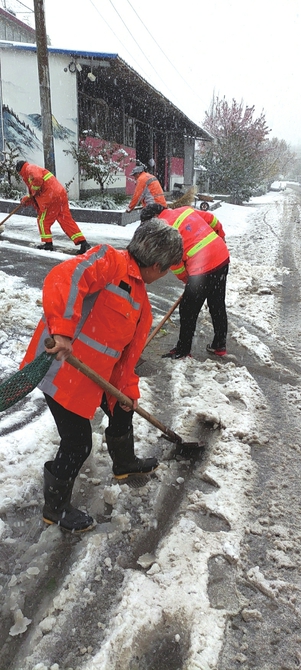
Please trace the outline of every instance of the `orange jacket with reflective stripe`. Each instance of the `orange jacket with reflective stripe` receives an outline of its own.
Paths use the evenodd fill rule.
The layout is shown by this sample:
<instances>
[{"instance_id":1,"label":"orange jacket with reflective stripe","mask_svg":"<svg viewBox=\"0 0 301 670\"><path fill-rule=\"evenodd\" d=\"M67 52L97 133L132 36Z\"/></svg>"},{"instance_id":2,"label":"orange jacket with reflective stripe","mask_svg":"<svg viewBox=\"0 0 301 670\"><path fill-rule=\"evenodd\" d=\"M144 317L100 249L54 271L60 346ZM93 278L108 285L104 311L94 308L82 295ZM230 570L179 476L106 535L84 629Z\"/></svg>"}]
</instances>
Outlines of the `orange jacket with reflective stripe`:
<instances>
[{"instance_id":1,"label":"orange jacket with reflective stripe","mask_svg":"<svg viewBox=\"0 0 301 670\"><path fill-rule=\"evenodd\" d=\"M157 203L167 208L167 204L163 192L163 190L157 178L153 175L147 172L143 172L138 175L136 182L136 187L133 196L129 205L129 209L132 209L141 202L142 206L144 207L149 204Z\"/></svg>"},{"instance_id":2,"label":"orange jacket with reflective stripe","mask_svg":"<svg viewBox=\"0 0 301 670\"><path fill-rule=\"evenodd\" d=\"M221 222L218 220L216 216L209 211L200 211L201 216L206 222L218 235L224 239L225 237L225 233L222 226Z\"/></svg>"},{"instance_id":3,"label":"orange jacket with reflective stripe","mask_svg":"<svg viewBox=\"0 0 301 670\"><path fill-rule=\"evenodd\" d=\"M227 247L221 236L214 231L203 218L203 212L188 206L174 209L164 209L158 218L166 221L170 226L174 227L178 230L182 237L184 250L182 262L176 266L172 266L171 269L178 278L186 282L189 276L207 273L216 269L229 261L229 252Z\"/></svg>"},{"instance_id":4,"label":"orange jacket with reflective stripe","mask_svg":"<svg viewBox=\"0 0 301 670\"><path fill-rule=\"evenodd\" d=\"M20 172L22 178L29 190L30 195L34 197L39 208L42 212L46 208L50 201L56 198L59 198L62 192L66 192L62 185L51 172L40 166L25 162Z\"/></svg>"},{"instance_id":5,"label":"orange jacket with reflective stripe","mask_svg":"<svg viewBox=\"0 0 301 670\"><path fill-rule=\"evenodd\" d=\"M134 370L145 344L152 323L151 310L144 282L137 264L127 251L119 251L108 245L100 245L89 250L86 254L64 262L52 269L45 279L43 290L44 315L37 327L21 365L21 367L33 360L44 348L44 339L49 334L61 334L73 339L73 354L132 399L139 398L138 378ZM65 362L55 360L38 388L52 397L65 408L86 418L92 418L102 399L103 392L100 387ZM116 403L116 398L108 397L111 411Z\"/></svg>"}]
</instances>

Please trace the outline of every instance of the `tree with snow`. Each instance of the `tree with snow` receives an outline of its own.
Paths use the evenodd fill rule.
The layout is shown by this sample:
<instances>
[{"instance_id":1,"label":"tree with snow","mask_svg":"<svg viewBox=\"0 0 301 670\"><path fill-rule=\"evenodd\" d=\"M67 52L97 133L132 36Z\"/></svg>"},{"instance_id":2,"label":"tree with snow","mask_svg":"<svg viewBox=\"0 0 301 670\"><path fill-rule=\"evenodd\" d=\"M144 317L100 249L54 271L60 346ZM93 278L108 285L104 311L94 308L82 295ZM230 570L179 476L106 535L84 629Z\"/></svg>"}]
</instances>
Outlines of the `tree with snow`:
<instances>
[{"instance_id":1,"label":"tree with snow","mask_svg":"<svg viewBox=\"0 0 301 670\"><path fill-rule=\"evenodd\" d=\"M99 186L101 195L104 194L106 186L114 181L115 176L120 170L125 168L128 163L126 162L128 155L124 149L119 144L89 137L83 137L78 144L72 142L69 150L64 150L64 153L71 154L73 158L79 165L81 179L85 181L94 180Z\"/></svg>"},{"instance_id":2,"label":"tree with snow","mask_svg":"<svg viewBox=\"0 0 301 670\"><path fill-rule=\"evenodd\" d=\"M0 163L0 194L5 197L10 198L19 197L19 191L14 188L14 182L20 183L21 179L19 175L16 170L16 161L19 155L19 151L17 148L13 147L7 142L4 150L2 153Z\"/></svg>"},{"instance_id":3,"label":"tree with snow","mask_svg":"<svg viewBox=\"0 0 301 670\"><path fill-rule=\"evenodd\" d=\"M271 140L267 140L265 154L263 158L263 181L269 183L280 178L281 175L285 176L294 169L296 161L296 154L291 150L289 146L284 140L280 140L277 138L272 138Z\"/></svg>"},{"instance_id":4,"label":"tree with snow","mask_svg":"<svg viewBox=\"0 0 301 670\"><path fill-rule=\"evenodd\" d=\"M215 139L202 156L202 163L207 170L207 175L210 181L210 190L229 194L234 203L241 204L243 200L248 200L252 193L253 188L259 184L262 177L262 168L267 149L267 137L270 131L266 123L264 112L256 119L254 106L245 106L243 102L238 103L233 99L230 105L225 98L214 98L206 115L203 127L213 135Z\"/></svg>"}]
</instances>

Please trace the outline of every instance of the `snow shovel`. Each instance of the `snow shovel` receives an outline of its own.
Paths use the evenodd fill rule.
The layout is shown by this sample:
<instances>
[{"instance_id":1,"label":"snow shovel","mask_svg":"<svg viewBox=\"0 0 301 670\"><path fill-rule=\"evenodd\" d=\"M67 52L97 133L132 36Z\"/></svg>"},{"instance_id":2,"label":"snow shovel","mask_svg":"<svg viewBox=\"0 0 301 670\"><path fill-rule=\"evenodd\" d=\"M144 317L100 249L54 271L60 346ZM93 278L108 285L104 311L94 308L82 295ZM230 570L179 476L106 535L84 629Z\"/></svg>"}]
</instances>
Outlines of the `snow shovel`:
<instances>
[{"instance_id":1,"label":"snow shovel","mask_svg":"<svg viewBox=\"0 0 301 670\"><path fill-rule=\"evenodd\" d=\"M71 353L65 360L76 369L80 371L105 391L116 397L119 402L132 409L133 405L132 400L93 370L74 356ZM203 446L197 442L184 442L182 438L179 435L163 424L155 417L145 410L140 406L133 410L162 432L165 438L179 446L184 450L197 449ZM46 338L44 343L47 348L52 348L54 342L52 338Z\"/></svg>"},{"instance_id":2,"label":"snow shovel","mask_svg":"<svg viewBox=\"0 0 301 670\"><path fill-rule=\"evenodd\" d=\"M19 203L17 207L15 207L0 223L0 227L3 224L14 214L22 207L22 203Z\"/></svg>"}]
</instances>

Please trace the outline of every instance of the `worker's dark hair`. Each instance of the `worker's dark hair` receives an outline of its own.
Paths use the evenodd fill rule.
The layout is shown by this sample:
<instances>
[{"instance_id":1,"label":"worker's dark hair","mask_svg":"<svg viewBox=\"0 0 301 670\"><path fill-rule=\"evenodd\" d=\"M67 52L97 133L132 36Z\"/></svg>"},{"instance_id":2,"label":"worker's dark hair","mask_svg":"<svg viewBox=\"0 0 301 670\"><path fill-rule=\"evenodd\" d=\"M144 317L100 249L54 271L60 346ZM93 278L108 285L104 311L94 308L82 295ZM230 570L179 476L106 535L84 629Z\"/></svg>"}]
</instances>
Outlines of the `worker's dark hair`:
<instances>
[{"instance_id":1,"label":"worker's dark hair","mask_svg":"<svg viewBox=\"0 0 301 670\"><path fill-rule=\"evenodd\" d=\"M158 216L166 207L163 206L157 203L152 203L143 208L140 213L140 218L141 222L144 222L149 220L154 217Z\"/></svg>"},{"instance_id":2,"label":"worker's dark hair","mask_svg":"<svg viewBox=\"0 0 301 670\"><path fill-rule=\"evenodd\" d=\"M19 173L26 162L27 161L21 160L23 161L18 161L15 166L16 171Z\"/></svg>"},{"instance_id":3,"label":"worker's dark hair","mask_svg":"<svg viewBox=\"0 0 301 670\"><path fill-rule=\"evenodd\" d=\"M127 249L134 258L140 267L148 267L158 263L162 271L166 270L172 265L176 265L181 261L183 252L183 245L181 236L178 231L168 225L167 223L156 218L152 219L138 226L131 241L127 247Z\"/></svg>"}]
</instances>

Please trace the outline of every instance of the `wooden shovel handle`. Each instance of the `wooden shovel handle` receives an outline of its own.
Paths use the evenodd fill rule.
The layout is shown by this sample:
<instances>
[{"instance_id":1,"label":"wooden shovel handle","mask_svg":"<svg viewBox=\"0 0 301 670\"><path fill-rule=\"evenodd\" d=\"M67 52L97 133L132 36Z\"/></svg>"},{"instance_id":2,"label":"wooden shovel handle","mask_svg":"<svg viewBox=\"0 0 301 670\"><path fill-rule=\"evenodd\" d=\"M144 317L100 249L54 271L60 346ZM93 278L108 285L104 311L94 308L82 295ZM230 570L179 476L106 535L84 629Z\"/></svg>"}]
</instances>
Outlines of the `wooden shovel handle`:
<instances>
[{"instance_id":1,"label":"wooden shovel handle","mask_svg":"<svg viewBox=\"0 0 301 670\"><path fill-rule=\"evenodd\" d=\"M164 324L175 310L179 304L182 298L182 295L181 295L163 318L160 323L156 326L148 338L145 344L145 348L155 336L157 334Z\"/></svg>"},{"instance_id":2,"label":"wooden shovel handle","mask_svg":"<svg viewBox=\"0 0 301 670\"><path fill-rule=\"evenodd\" d=\"M112 395L117 398L120 403L125 405L131 409L133 409L133 404L132 400L115 387L109 382L102 377L92 369L84 363L71 354L65 360L76 369L80 371L104 390Z\"/></svg>"},{"instance_id":3,"label":"wooden shovel handle","mask_svg":"<svg viewBox=\"0 0 301 670\"><path fill-rule=\"evenodd\" d=\"M20 204L12 210L0 223L0 225L4 224L8 219L22 207L22 203L18 203Z\"/></svg>"},{"instance_id":4,"label":"wooden shovel handle","mask_svg":"<svg viewBox=\"0 0 301 670\"><path fill-rule=\"evenodd\" d=\"M131 409L133 409L133 401L128 397L84 363L71 354L65 360L76 369L80 371L105 391L116 397L119 402L127 406ZM167 436L174 443L179 444L183 444L183 439L173 431L160 422L158 419L145 410L139 405L134 411L141 416ZM45 338L44 346L49 349L54 347L55 343L52 337Z\"/></svg>"},{"instance_id":5,"label":"wooden shovel handle","mask_svg":"<svg viewBox=\"0 0 301 670\"><path fill-rule=\"evenodd\" d=\"M93 381L105 391L116 397L119 402L127 406L131 409L133 409L133 404L132 400L93 370L71 354L67 357L66 361L75 368L80 371ZM182 438L173 431L160 422L158 419L145 410L139 405L134 411L168 436L172 442L179 444L183 443Z\"/></svg>"}]
</instances>

